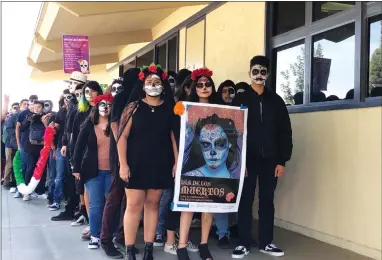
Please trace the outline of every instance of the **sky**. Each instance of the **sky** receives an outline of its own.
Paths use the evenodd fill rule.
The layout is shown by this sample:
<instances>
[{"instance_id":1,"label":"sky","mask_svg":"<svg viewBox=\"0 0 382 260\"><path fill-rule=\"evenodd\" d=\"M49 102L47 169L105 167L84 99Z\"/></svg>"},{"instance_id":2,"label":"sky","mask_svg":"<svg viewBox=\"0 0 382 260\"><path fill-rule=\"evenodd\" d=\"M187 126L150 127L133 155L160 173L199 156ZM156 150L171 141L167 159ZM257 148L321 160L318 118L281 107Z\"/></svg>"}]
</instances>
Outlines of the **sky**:
<instances>
[{"instance_id":1,"label":"sky","mask_svg":"<svg viewBox=\"0 0 382 260\"><path fill-rule=\"evenodd\" d=\"M54 105L54 109L58 110L58 101L59 97L66 85L63 81L44 83L39 83L31 80L30 76L32 69L27 63L27 58L32 42L36 23L41 5L41 2L2 2L1 14L2 24L2 81L2 95L10 95L10 103L18 102L23 98L27 98L33 94L38 95L39 99L46 100L52 100Z\"/></svg>"}]
</instances>

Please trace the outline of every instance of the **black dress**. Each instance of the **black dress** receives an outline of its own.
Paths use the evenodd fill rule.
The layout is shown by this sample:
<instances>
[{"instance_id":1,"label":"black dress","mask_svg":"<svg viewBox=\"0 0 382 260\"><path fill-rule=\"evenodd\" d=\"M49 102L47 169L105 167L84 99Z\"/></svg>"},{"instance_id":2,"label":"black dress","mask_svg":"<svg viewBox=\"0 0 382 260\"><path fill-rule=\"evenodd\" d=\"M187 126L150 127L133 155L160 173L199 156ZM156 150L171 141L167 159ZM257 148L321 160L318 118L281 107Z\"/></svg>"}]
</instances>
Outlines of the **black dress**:
<instances>
[{"instance_id":1,"label":"black dress","mask_svg":"<svg viewBox=\"0 0 382 260\"><path fill-rule=\"evenodd\" d=\"M174 156L171 138L171 133L174 127L179 127L179 122L173 112L173 107L167 101L158 106L150 106L143 101L139 101L138 107L132 117L132 124L130 133L127 142L127 159L130 170L130 176L129 181L124 187L128 189L139 189L143 190L152 189L169 189L174 187L174 180L172 176L172 169L174 165Z\"/></svg>"}]
</instances>

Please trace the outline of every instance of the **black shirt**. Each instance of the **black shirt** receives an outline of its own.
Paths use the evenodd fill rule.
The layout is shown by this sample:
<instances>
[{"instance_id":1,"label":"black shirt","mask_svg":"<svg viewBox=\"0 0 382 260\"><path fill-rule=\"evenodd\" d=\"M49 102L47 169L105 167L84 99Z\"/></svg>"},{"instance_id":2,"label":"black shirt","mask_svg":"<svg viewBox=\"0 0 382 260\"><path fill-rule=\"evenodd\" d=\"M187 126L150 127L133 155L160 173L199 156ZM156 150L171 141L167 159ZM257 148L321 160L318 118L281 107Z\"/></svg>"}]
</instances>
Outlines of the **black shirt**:
<instances>
[{"instance_id":1,"label":"black shirt","mask_svg":"<svg viewBox=\"0 0 382 260\"><path fill-rule=\"evenodd\" d=\"M58 112L55 118L55 123L59 124L60 125L58 133L56 135L55 140L57 144L57 148L61 148L62 146L62 137L64 136L65 130L65 126L67 114L67 109L65 108L61 108Z\"/></svg>"},{"instance_id":2,"label":"black shirt","mask_svg":"<svg viewBox=\"0 0 382 260\"><path fill-rule=\"evenodd\" d=\"M43 147L43 145L41 145L31 144L31 143L29 139L29 131L31 123L32 122L27 119L29 118L25 118L20 127L20 130L24 132L28 131L28 137L26 141L24 146L24 150L25 152L33 154L40 153L40 152ZM41 120L41 116L34 115L33 118L33 123L43 125L43 124Z\"/></svg>"}]
</instances>

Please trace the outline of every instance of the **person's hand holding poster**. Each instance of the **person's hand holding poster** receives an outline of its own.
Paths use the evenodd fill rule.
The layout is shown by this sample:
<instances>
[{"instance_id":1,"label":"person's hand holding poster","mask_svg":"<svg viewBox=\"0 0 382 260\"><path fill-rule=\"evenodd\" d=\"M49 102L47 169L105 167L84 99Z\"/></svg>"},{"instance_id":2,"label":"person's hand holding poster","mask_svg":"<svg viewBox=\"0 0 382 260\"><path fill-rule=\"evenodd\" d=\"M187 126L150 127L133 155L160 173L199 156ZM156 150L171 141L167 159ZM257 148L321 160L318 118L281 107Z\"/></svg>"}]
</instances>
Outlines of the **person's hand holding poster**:
<instances>
[{"instance_id":1,"label":"person's hand holding poster","mask_svg":"<svg viewBox=\"0 0 382 260\"><path fill-rule=\"evenodd\" d=\"M184 102L185 111L181 117L181 129L179 153L179 162L176 174L173 210L178 211L207 212L237 212L239 204L242 186L245 174L247 109L243 109L236 107L207 104Z\"/></svg>"}]
</instances>

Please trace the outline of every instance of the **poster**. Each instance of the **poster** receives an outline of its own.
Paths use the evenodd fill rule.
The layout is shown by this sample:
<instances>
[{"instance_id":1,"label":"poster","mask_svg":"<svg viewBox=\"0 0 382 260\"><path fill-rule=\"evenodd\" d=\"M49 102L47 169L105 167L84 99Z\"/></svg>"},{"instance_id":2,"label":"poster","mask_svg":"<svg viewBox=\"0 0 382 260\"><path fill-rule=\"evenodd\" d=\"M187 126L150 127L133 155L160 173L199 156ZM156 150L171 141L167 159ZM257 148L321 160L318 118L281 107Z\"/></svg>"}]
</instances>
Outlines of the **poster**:
<instances>
[{"instance_id":1,"label":"poster","mask_svg":"<svg viewBox=\"0 0 382 260\"><path fill-rule=\"evenodd\" d=\"M175 182L175 187L174 198L172 206L174 211L207 212L219 213L228 212L237 212L240 200L245 175L246 155L246 141L247 109L236 107L188 102L183 102L185 107L185 111L181 117L181 126L179 150L179 154Z\"/></svg>"},{"instance_id":2,"label":"poster","mask_svg":"<svg viewBox=\"0 0 382 260\"><path fill-rule=\"evenodd\" d=\"M90 68L89 43L88 36L70 35L63 35L63 62L64 72L69 74L75 71L79 71L85 74L90 74Z\"/></svg>"}]
</instances>

